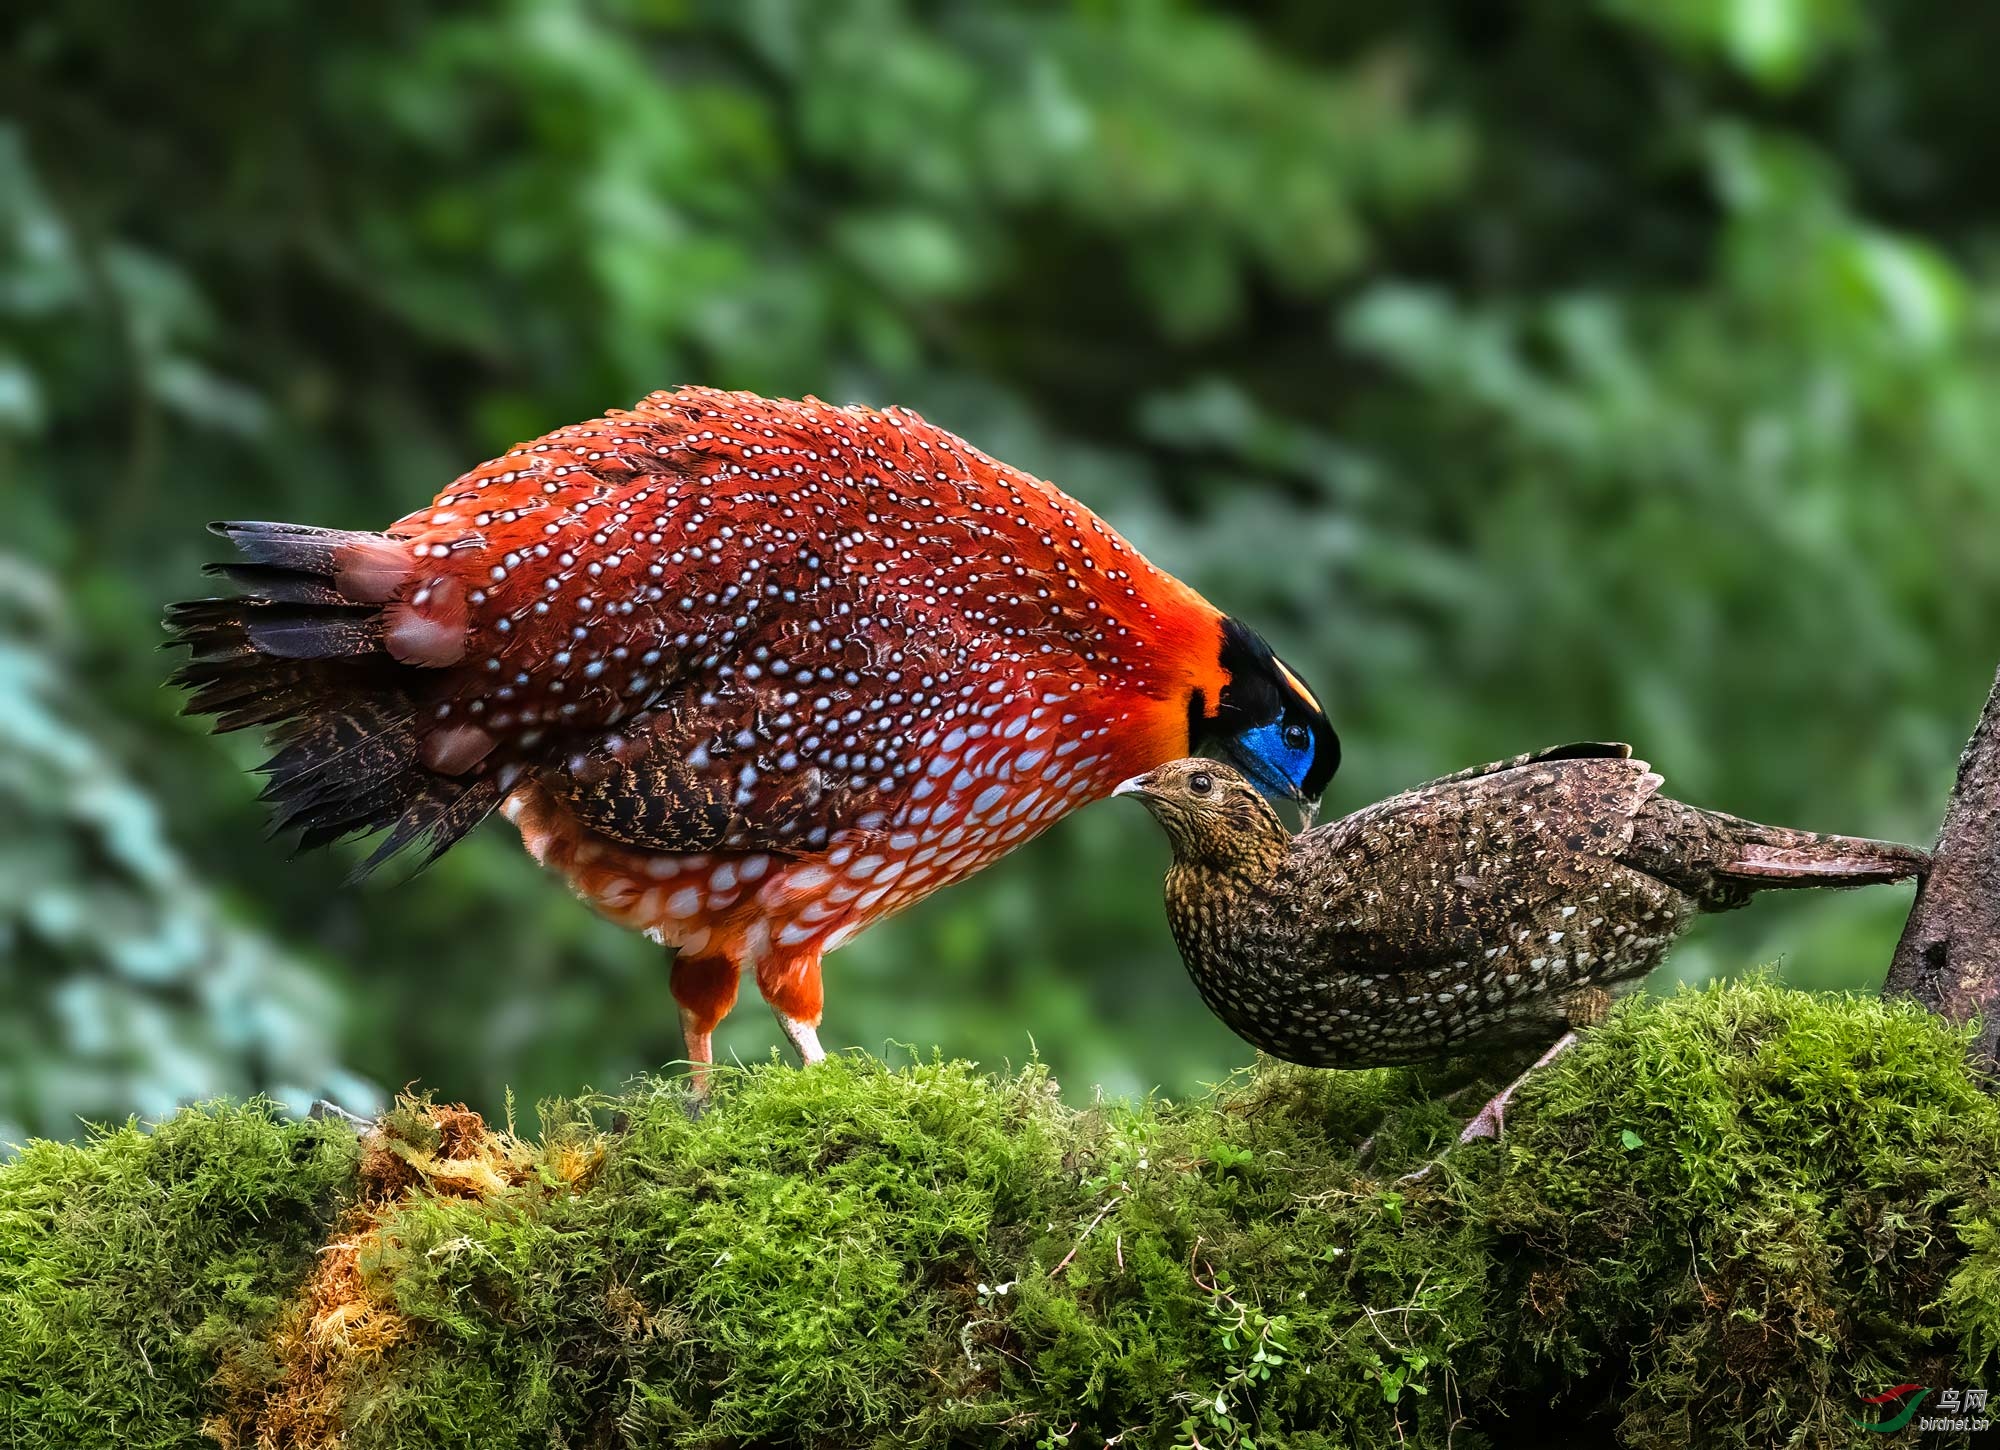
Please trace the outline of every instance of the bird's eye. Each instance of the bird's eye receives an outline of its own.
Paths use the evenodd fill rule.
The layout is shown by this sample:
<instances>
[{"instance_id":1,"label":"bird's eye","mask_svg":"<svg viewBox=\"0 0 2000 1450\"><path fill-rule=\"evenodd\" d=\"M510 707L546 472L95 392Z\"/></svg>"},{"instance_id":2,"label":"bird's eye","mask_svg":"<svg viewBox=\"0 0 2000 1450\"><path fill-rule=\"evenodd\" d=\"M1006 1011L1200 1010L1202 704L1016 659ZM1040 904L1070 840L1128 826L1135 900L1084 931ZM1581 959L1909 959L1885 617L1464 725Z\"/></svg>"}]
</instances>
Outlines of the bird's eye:
<instances>
[{"instance_id":1,"label":"bird's eye","mask_svg":"<svg viewBox=\"0 0 2000 1450\"><path fill-rule=\"evenodd\" d=\"M1213 779L1209 774L1197 772L1189 777L1188 785L1191 793L1197 795L1207 795L1213 787Z\"/></svg>"},{"instance_id":2,"label":"bird's eye","mask_svg":"<svg viewBox=\"0 0 2000 1450\"><path fill-rule=\"evenodd\" d=\"M1282 733L1283 742L1290 748L1296 750L1304 749L1309 741L1309 733L1304 725L1295 722L1286 725Z\"/></svg>"}]
</instances>

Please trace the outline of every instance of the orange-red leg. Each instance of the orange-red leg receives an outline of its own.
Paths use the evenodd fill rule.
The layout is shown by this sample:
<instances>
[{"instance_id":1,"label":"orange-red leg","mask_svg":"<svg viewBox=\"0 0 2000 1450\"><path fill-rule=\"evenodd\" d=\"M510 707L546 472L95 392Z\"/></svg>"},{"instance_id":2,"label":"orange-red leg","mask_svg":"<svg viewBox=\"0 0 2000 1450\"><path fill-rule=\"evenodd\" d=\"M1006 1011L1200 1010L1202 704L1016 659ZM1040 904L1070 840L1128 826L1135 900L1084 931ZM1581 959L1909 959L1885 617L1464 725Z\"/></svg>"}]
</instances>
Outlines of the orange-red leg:
<instances>
[{"instance_id":1,"label":"orange-red leg","mask_svg":"<svg viewBox=\"0 0 2000 1450\"><path fill-rule=\"evenodd\" d=\"M732 1008L737 995L740 972L734 964L722 959L676 956L671 969L670 988L679 1006L687 1059L693 1064L691 1075L696 1094L706 1096L709 1084L709 1069L713 1062L712 1033Z\"/></svg>"},{"instance_id":2,"label":"orange-red leg","mask_svg":"<svg viewBox=\"0 0 2000 1450\"><path fill-rule=\"evenodd\" d=\"M816 1033L823 1013L823 991L820 956L817 952L805 957L767 957L757 968L758 986L787 1037L806 1065L822 1060L826 1056Z\"/></svg>"}]
</instances>

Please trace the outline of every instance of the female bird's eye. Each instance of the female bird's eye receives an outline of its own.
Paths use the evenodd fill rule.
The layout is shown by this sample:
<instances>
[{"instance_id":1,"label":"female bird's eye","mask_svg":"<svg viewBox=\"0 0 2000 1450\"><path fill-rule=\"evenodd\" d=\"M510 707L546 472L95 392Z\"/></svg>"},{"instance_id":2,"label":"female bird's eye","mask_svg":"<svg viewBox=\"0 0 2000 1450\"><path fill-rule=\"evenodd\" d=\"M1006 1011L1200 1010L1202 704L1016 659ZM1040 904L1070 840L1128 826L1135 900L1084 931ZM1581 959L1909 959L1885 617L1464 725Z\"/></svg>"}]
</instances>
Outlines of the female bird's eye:
<instances>
[{"instance_id":1,"label":"female bird's eye","mask_svg":"<svg viewBox=\"0 0 2000 1450\"><path fill-rule=\"evenodd\" d=\"M1207 795L1213 787L1213 778L1208 773L1196 773L1189 777L1189 786L1190 792L1196 795Z\"/></svg>"},{"instance_id":2,"label":"female bird's eye","mask_svg":"<svg viewBox=\"0 0 2000 1450\"><path fill-rule=\"evenodd\" d=\"M1284 728L1282 737L1285 744L1295 750L1304 749L1309 741L1309 733L1304 725L1295 722L1289 724Z\"/></svg>"}]
</instances>

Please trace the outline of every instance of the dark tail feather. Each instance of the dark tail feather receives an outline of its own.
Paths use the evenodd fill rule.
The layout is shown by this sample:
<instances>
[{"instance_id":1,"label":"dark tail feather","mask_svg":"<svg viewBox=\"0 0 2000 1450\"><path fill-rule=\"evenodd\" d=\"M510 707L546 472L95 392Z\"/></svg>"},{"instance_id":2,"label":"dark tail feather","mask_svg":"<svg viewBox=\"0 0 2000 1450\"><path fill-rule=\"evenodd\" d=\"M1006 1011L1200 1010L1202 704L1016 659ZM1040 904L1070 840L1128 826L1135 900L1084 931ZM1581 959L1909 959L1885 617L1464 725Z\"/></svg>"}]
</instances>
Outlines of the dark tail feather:
<instances>
[{"instance_id":1,"label":"dark tail feather","mask_svg":"<svg viewBox=\"0 0 2000 1450\"><path fill-rule=\"evenodd\" d=\"M212 565L207 572L227 580L238 594L171 605L165 619L173 644L190 651L171 683L190 691L184 713L212 716L217 733L264 725L275 752L262 768L275 831L296 831L302 849L385 830L389 834L354 874L362 876L407 847L423 843L425 865L475 826L498 802L499 790L491 774L443 775L425 768L418 755L427 671L397 662L384 651L381 604L355 601L336 584L343 554L385 545L384 536L276 523L233 522L210 527L235 544L248 563Z\"/></svg>"},{"instance_id":2,"label":"dark tail feather","mask_svg":"<svg viewBox=\"0 0 2000 1450\"><path fill-rule=\"evenodd\" d=\"M1709 911L1741 906L1756 890L1803 887L1849 887L1892 882L1924 875L1929 869L1929 854L1919 849L1894 843L1768 826L1655 795L1634 818L1632 839L1621 859L1697 897Z\"/></svg>"},{"instance_id":3,"label":"dark tail feather","mask_svg":"<svg viewBox=\"0 0 2000 1450\"><path fill-rule=\"evenodd\" d=\"M383 535L267 521L220 521L208 525L211 532L228 539L251 564L321 579L330 584L338 566L337 555L342 549L383 539ZM214 566L224 570L233 566Z\"/></svg>"},{"instance_id":4,"label":"dark tail feather","mask_svg":"<svg viewBox=\"0 0 2000 1450\"><path fill-rule=\"evenodd\" d=\"M1745 822L1733 854L1718 862L1717 875L1763 888L1883 884L1925 875L1930 865L1928 852L1898 843L1761 826Z\"/></svg>"}]
</instances>

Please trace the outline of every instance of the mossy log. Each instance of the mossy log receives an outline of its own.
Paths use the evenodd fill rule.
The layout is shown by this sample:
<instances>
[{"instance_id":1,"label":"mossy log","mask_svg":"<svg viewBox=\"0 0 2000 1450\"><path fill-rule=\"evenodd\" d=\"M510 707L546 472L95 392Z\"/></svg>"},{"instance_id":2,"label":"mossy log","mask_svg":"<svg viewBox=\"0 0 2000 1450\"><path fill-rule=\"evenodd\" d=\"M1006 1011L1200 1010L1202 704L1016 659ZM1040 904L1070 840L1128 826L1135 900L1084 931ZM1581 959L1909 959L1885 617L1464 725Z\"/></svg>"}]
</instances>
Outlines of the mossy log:
<instances>
[{"instance_id":1,"label":"mossy log","mask_svg":"<svg viewBox=\"0 0 2000 1450\"><path fill-rule=\"evenodd\" d=\"M1485 1083L1414 1071L1331 1073L1262 1066L1197 1102L1065 1108L1040 1069L1001 1079L943 1060L892 1069L854 1054L803 1071L773 1064L727 1075L700 1118L673 1082L546 1109L535 1141L490 1128L466 1110L406 1101L361 1138L341 1122L288 1121L269 1104L199 1106L147 1130L128 1124L79 1147L37 1142L0 1171L0 1439L10 1446L1258 1446L1817 1446L1882 1442L1857 1424L1862 1397L1890 1386L1990 1383L2000 1348L2000 1102L1968 1068L1969 1033L1909 1003L1799 994L1757 981L1630 1004L1520 1092L1504 1142L1452 1149L1421 1182L1399 1177L1438 1152Z\"/></svg>"}]
</instances>

